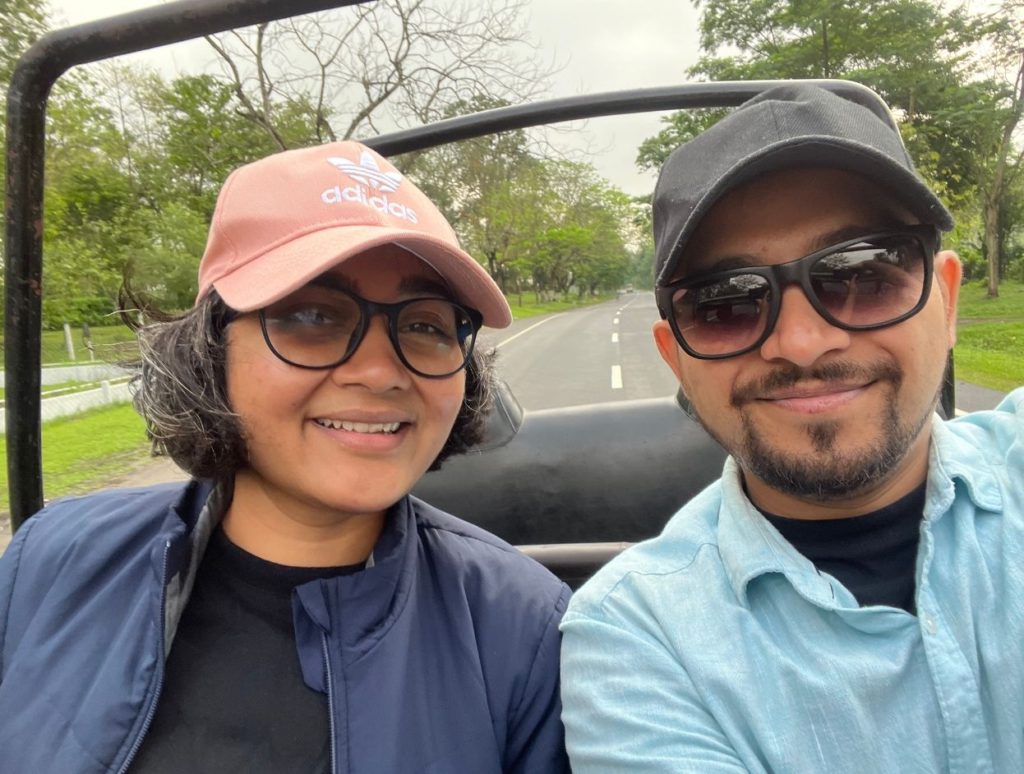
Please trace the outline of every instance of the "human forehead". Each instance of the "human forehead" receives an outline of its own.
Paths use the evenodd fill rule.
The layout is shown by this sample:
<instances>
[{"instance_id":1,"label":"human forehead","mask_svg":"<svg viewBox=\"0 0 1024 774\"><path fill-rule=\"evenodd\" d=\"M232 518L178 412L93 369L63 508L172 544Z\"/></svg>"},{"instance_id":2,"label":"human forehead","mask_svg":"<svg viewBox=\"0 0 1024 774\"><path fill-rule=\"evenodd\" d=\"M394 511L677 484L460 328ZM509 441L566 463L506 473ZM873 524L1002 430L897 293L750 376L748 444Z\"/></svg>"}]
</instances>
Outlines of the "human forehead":
<instances>
[{"instance_id":1,"label":"human forehead","mask_svg":"<svg viewBox=\"0 0 1024 774\"><path fill-rule=\"evenodd\" d=\"M843 170L826 168L794 168L771 173L743 183L721 198L701 221L688 244L682 261L680 277L742 265L766 265L787 262L824 247L871 232L917 221L893 194L863 176Z\"/></svg>"},{"instance_id":2,"label":"human forehead","mask_svg":"<svg viewBox=\"0 0 1024 774\"><path fill-rule=\"evenodd\" d=\"M368 250L353 257L313 279L310 284L344 289L367 297L372 300L392 300L405 297L426 296L451 298L452 294L442 276L425 261L406 249L394 244L387 244Z\"/></svg>"}]
</instances>

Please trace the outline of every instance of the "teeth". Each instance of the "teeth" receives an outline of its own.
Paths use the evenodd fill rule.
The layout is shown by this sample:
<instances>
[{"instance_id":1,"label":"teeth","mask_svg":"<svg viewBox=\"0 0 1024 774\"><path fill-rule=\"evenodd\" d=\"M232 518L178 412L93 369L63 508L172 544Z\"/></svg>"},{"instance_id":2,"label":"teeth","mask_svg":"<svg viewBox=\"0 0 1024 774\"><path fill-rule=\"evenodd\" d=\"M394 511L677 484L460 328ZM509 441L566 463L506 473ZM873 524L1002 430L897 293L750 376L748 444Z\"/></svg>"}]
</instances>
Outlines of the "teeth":
<instances>
[{"instance_id":1,"label":"teeth","mask_svg":"<svg viewBox=\"0 0 1024 774\"><path fill-rule=\"evenodd\" d=\"M371 423L353 422L341 420L321 419L315 419L316 423L324 427L332 429L339 429L353 432L374 434L372 433L387 433L389 434L397 432L400 427L401 422L383 423Z\"/></svg>"}]
</instances>

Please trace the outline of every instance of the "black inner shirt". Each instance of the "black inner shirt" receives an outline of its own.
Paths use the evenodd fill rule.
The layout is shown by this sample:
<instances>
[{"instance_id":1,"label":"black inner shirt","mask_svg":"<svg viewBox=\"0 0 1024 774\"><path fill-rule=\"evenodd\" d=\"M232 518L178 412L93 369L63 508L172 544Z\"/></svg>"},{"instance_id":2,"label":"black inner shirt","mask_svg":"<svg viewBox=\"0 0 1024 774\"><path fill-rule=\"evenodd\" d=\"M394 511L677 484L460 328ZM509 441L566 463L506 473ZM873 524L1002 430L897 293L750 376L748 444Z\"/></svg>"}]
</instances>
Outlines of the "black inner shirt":
<instances>
[{"instance_id":1,"label":"black inner shirt","mask_svg":"<svg viewBox=\"0 0 1024 774\"><path fill-rule=\"evenodd\" d=\"M852 593L861 606L886 605L917 614L914 598L916 561L925 497L925 483L890 505L869 514L850 518L819 520L792 519L766 513L763 514L793 546L820 570L834 576Z\"/></svg>"},{"instance_id":2,"label":"black inner shirt","mask_svg":"<svg viewBox=\"0 0 1024 774\"><path fill-rule=\"evenodd\" d=\"M296 651L291 604L292 588L312 580L358 572L364 565L323 568L297 568L270 563L235 546L219 528L214 532L199 566L192 593L181 618L166 665L163 687L151 726L131 767L132 774L193 774L235 772L278 774L282 772L328 772L330 767L330 734L327 696L305 686Z\"/></svg>"}]
</instances>

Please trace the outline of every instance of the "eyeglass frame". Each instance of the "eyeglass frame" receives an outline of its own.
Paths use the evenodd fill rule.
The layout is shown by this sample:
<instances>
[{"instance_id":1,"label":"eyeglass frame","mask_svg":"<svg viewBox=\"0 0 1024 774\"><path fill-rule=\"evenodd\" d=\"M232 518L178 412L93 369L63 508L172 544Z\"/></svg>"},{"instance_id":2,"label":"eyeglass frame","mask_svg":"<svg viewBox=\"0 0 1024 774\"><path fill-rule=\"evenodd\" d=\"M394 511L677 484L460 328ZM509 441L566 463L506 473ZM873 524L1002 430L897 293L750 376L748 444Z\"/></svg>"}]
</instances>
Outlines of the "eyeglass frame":
<instances>
[{"instance_id":1,"label":"eyeglass frame","mask_svg":"<svg viewBox=\"0 0 1024 774\"><path fill-rule=\"evenodd\" d=\"M370 301L348 290L334 289L355 301L360 313L359 322L352 334L345 352L338 360L329 364L314 366L298 363L287 358L275 348L267 327L265 306L256 312L264 340L270 350L279 360L295 367L310 370L330 370L347 362L356 352L364 340L373 318L381 313L386 317L388 337L395 353L404 366L413 373L423 378L432 379L450 378L467 367L472 357L477 335L483 323L482 314L477 310L443 297L432 296L412 298L397 302L387 303ZM454 370L441 374L427 374L411 365L402 350L397 329L399 315L405 307L420 301L444 301L463 313L470 324L470 333L459 343L463 353L462 363ZM465 341L469 342L468 347L462 348Z\"/></svg>"},{"instance_id":2,"label":"eyeglass frame","mask_svg":"<svg viewBox=\"0 0 1024 774\"><path fill-rule=\"evenodd\" d=\"M779 264L743 267L687 277L655 288L656 303L661 318L667 320L675 338L684 351L692 357L704 360L723 360L746 354L760 347L774 331L781 310L782 290L790 285L799 285L809 303L818 315L833 327L852 332L883 329L899 323L915 315L923 309L929 297L934 274L934 258L940 247L940 231L934 224L907 224L894 228L877 231L831 245L794 260ZM918 240L924 249L922 289L918 302L909 310L892 319L879 323L856 325L841 322L826 311L811 287L810 267L826 256L874 238L910 236ZM764 329L750 345L726 354L705 354L697 352L684 339L672 310L672 297L677 290L698 283L703 284L735 275L754 275L766 278L770 296L768 314Z\"/></svg>"}]
</instances>

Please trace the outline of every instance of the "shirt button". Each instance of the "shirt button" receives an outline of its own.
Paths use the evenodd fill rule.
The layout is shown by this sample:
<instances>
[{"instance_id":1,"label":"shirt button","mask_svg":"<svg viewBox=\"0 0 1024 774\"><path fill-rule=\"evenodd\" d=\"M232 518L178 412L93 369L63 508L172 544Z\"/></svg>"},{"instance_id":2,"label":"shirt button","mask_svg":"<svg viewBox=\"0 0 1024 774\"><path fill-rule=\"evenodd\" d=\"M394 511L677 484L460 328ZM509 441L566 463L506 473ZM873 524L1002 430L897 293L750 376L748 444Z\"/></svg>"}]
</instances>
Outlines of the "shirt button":
<instances>
[{"instance_id":1,"label":"shirt button","mask_svg":"<svg viewBox=\"0 0 1024 774\"><path fill-rule=\"evenodd\" d=\"M925 630L928 635L935 635L937 630L936 621L930 616L925 616L923 619L923 623Z\"/></svg>"}]
</instances>

